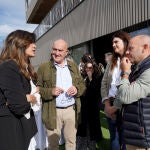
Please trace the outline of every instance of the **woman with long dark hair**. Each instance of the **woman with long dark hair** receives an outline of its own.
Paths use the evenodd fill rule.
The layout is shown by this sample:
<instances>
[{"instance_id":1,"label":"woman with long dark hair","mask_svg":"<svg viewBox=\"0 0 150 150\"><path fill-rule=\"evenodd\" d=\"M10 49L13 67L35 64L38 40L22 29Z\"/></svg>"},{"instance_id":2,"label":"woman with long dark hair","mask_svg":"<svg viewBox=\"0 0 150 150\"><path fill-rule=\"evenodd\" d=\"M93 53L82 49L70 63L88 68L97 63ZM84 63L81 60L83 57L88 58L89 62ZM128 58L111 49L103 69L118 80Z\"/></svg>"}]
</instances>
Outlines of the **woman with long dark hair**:
<instances>
[{"instance_id":1,"label":"woman with long dark hair","mask_svg":"<svg viewBox=\"0 0 150 150\"><path fill-rule=\"evenodd\" d=\"M16 30L8 35L5 41L5 44L0 56L0 148L4 150L27 150L30 142L31 138L36 134L37 130L36 124L33 111L30 103L36 103L36 97L32 94L30 94L31 90L30 79L35 81L37 77L33 67L30 62L30 58L35 56L36 45L35 44L35 35L29 32L21 30Z\"/></svg>"},{"instance_id":2,"label":"woman with long dark hair","mask_svg":"<svg viewBox=\"0 0 150 150\"><path fill-rule=\"evenodd\" d=\"M77 150L84 150L88 148L91 150L97 149L96 148L96 144L98 141L99 143L102 138L102 134L100 120L100 103L101 99L100 90L102 75L102 73L99 67L94 60L95 59L89 58L89 59L85 64L84 68L85 76L86 90L84 94L81 98L81 123L78 127L77 134Z\"/></svg>"},{"instance_id":3,"label":"woman with long dark hair","mask_svg":"<svg viewBox=\"0 0 150 150\"><path fill-rule=\"evenodd\" d=\"M105 72L102 80L101 87L101 92L102 100L105 105L105 112L106 116L110 116L110 110L114 100L117 93L117 86L120 81L121 77L120 76L121 71L120 66L120 62L123 56L124 56L127 49L130 38L129 34L123 31L119 31L113 35L112 40L113 51L112 60L107 64ZM114 120L110 119L112 118L107 117L108 124L110 133L110 142L111 150L118 150L122 149L124 150L122 143L121 136L119 136L118 127L118 121Z\"/></svg>"}]
</instances>

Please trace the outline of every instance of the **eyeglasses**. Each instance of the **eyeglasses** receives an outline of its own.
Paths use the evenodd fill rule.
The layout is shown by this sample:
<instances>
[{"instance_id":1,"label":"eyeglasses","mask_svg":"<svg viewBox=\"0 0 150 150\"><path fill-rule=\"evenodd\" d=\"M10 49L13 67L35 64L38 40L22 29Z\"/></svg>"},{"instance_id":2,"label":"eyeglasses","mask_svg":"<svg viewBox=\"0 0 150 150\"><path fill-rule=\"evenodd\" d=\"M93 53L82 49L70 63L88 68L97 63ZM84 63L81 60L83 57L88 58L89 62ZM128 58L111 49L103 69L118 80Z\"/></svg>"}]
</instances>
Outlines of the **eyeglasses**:
<instances>
[{"instance_id":1,"label":"eyeglasses","mask_svg":"<svg viewBox=\"0 0 150 150\"><path fill-rule=\"evenodd\" d=\"M90 70L94 68L92 67L86 67L86 69L90 69Z\"/></svg>"}]
</instances>

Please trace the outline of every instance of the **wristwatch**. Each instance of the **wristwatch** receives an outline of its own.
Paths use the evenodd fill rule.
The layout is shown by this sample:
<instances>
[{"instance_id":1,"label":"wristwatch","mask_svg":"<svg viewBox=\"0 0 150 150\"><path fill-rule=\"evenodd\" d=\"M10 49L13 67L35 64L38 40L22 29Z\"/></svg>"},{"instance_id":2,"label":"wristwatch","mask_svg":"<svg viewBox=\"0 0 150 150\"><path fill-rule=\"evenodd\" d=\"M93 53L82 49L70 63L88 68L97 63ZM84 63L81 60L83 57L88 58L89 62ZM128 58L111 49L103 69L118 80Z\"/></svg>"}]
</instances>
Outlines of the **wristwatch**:
<instances>
[{"instance_id":1,"label":"wristwatch","mask_svg":"<svg viewBox=\"0 0 150 150\"><path fill-rule=\"evenodd\" d=\"M128 72L124 72L122 71L120 75L122 78L124 75L128 75L128 77L130 73Z\"/></svg>"}]
</instances>

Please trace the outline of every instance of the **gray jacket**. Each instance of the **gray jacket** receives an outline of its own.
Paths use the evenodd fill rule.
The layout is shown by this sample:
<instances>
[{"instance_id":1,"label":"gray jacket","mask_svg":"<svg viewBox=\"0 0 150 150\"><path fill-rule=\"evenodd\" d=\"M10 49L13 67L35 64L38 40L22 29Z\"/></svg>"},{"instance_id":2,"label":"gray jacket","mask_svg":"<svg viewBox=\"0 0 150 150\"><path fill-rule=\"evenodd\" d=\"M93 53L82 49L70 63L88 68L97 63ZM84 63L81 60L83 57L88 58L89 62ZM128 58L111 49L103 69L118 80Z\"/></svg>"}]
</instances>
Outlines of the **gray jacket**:
<instances>
[{"instance_id":1,"label":"gray jacket","mask_svg":"<svg viewBox=\"0 0 150 150\"><path fill-rule=\"evenodd\" d=\"M111 62L107 64L104 75L102 79L101 86L101 92L102 102L104 102L104 100L108 99L109 90L111 86L112 78L112 73L113 73L111 69L111 65L112 63Z\"/></svg>"},{"instance_id":2,"label":"gray jacket","mask_svg":"<svg viewBox=\"0 0 150 150\"><path fill-rule=\"evenodd\" d=\"M150 96L150 69L148 69L142 73L138 79L132 83L130 85L129 79L122 79L118 87L118 93L114 102L114 106L118 107L119 109L122 105L123 104L130 104L134 102L139 100L140 98L144 98L148 96Z\"/></svg>"}]
</instances>

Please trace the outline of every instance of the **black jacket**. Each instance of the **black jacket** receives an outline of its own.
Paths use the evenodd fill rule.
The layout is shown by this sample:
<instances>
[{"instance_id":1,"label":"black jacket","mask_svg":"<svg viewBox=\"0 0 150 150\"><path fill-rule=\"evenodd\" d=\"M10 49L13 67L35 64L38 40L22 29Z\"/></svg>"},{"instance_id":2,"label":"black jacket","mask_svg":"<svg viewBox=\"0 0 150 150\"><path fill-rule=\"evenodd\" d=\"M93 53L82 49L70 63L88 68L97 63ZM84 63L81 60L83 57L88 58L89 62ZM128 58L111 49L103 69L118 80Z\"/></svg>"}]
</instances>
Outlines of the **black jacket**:
<instances>
[{"instance_id":1,"label":"black jacket","mask_svg":"<svg viewBox=\"0 0 150 150\"><path fill-rule=\"evenodd\" d=\"M88 77L86 80L86 90L85 92L81 98L81 124L79 124L77 132L77 136L85 137L89 135L91 140L100 141L102 138L102 134L100 120L100 107L101 97L100 92L101 82L102 76L98 76L100 77L94 78L93 77L92 81L89 81ZM88 128L88 133L87 131Z\"/></svg>"},{"instance_id":2,"label":"black jacket","mask_svg":"<svg viewBox=\"0 0 150 150\"><path fill-rule=\"evenodd\" d=\"M26 79L20 71L19 67L18 67L14 61L10 60L11 61L7 61L0 64L0 149L5 150L27 150L29 145L30 139L34 136L37 131L34 115L29 102L27 102L26 95L26 94L30 94L31 89L30 82L30 81ZM24 114L30 111L31 118L30 119L24 118Z\"/></svg>"}]
</instances>

